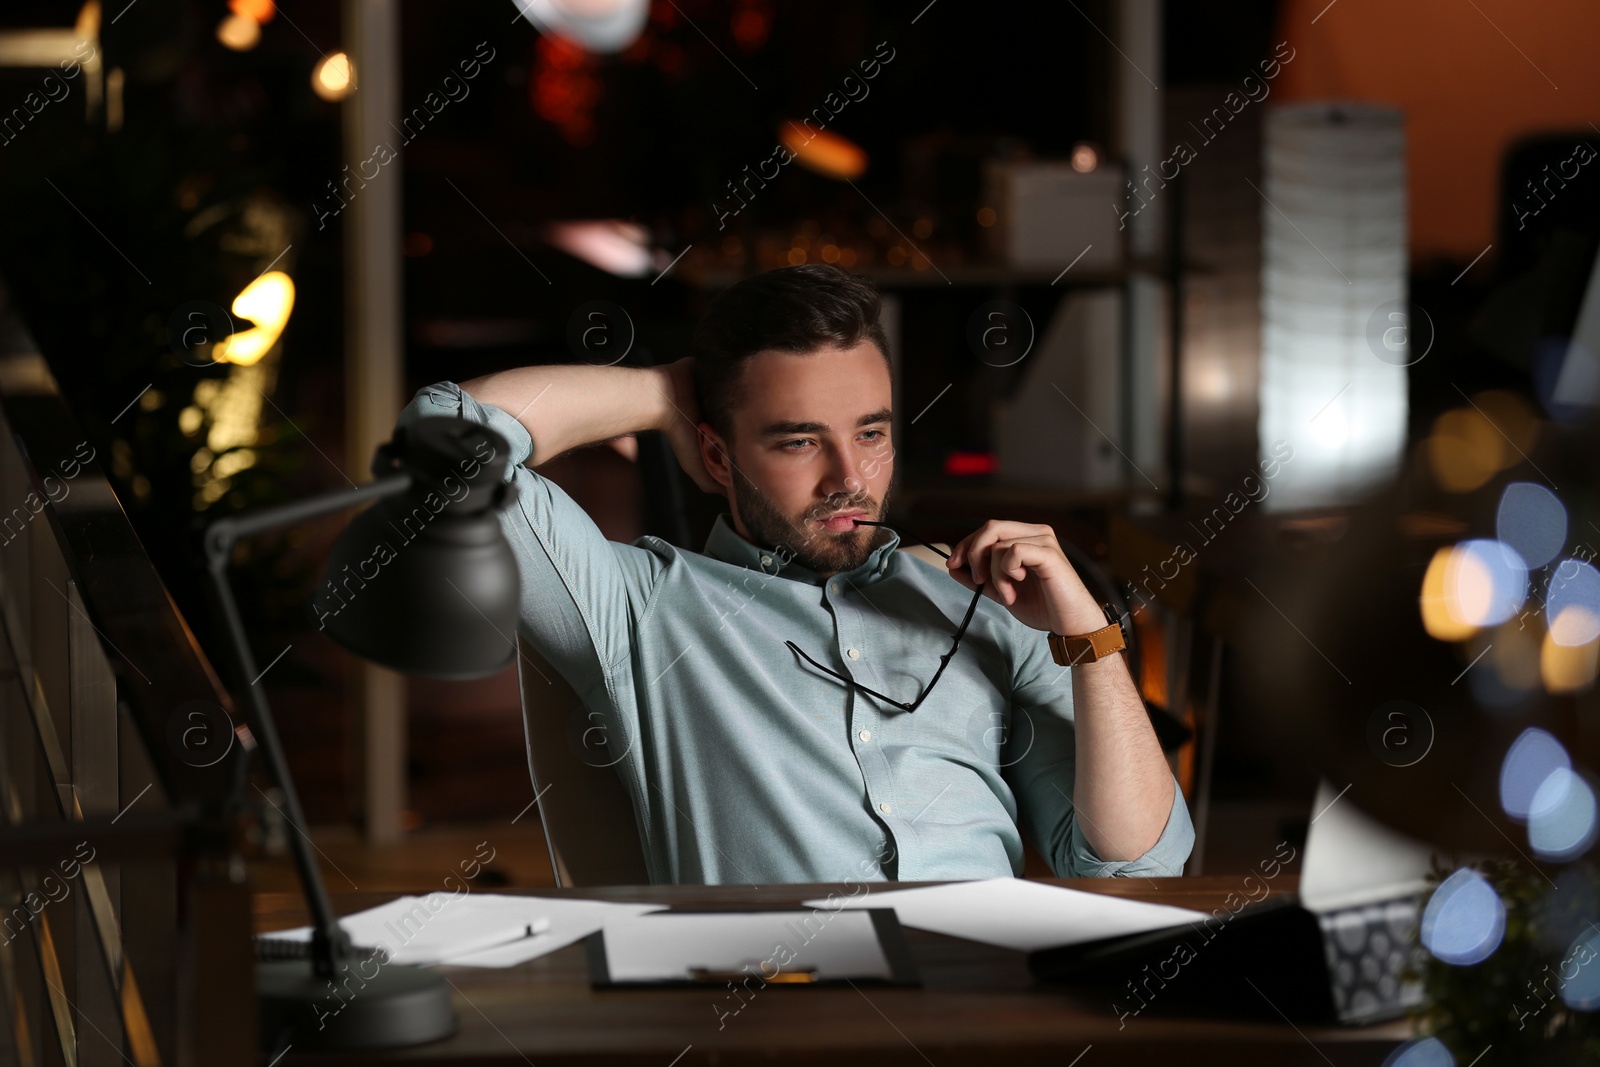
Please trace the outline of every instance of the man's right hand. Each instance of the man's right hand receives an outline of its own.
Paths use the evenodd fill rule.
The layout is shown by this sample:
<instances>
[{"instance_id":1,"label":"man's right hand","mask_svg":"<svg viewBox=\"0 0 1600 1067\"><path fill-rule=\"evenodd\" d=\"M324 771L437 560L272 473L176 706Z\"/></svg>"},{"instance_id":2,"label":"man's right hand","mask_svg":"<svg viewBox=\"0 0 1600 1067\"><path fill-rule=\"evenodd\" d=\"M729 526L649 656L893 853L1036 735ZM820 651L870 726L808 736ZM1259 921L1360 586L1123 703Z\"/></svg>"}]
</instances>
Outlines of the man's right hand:
<instances>
[{"instance_id":1,"label":"man's right hand","mask_svg":"<svg viewBox=\"0 0 1600 1067\"><path fill-rule=\"evenodd\" d=\"M699 443L701 414L697 400L693 374L694 357L686 357L659 368L662 376L663 388L671 408L666 417L666 424L659 427L666 436L675 455L683 469L702 490L710 494L722 495L725 491L708 472L701 457Z\"/></svg>"}]
</instances>

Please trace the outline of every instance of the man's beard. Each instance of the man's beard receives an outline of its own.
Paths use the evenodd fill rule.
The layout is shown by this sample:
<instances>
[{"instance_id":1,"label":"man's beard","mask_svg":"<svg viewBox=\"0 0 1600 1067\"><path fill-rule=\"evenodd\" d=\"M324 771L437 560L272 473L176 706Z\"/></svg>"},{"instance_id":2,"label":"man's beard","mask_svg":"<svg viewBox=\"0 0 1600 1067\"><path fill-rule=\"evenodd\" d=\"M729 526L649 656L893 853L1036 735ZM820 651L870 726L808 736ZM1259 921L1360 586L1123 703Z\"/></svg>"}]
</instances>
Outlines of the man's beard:
<instances>
[{"instance_id":1,"label":"man's beard","mask_svg":"<svg viewBox=\"0 0 1600 1067\"><path fill-rule=\"evenodd\" d=\"M890 535L886 528L874 526L857 526L850 530L836 533L817 525L815 521L840 510L860 508L869 520L882 521L890 490L885 488L883 500L876 502L863 493L848 498L832 498L807 511L797 520L785 515L772 499L759 489L734 465L732 472L735 505L752 542L758 546L781 550L788 562L795 562L817 573L829 574L850 571L862 565L877 546Z\"/></svg>"}]
</instances>

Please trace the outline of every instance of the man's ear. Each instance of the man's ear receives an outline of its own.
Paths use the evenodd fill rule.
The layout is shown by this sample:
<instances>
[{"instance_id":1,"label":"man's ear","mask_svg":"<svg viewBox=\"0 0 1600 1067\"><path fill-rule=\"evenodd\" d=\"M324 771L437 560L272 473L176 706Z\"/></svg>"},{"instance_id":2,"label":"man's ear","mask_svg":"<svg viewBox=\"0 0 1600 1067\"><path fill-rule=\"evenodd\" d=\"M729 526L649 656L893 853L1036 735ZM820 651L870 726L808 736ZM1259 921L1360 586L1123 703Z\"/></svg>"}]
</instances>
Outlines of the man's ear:
<instances>
[{"instance_id":1,"label":"man's ear","mask_svg":"<svg viewBox=\"0 0 1600 1067\"><path fill-rule=\"evenodd\" d=\"M708 422L701 421L698 425L698 445L703 465L712 478L726 490L731 488L732 481L731 462L728 449L722 438Z\"/></svg>"}]
</instances>

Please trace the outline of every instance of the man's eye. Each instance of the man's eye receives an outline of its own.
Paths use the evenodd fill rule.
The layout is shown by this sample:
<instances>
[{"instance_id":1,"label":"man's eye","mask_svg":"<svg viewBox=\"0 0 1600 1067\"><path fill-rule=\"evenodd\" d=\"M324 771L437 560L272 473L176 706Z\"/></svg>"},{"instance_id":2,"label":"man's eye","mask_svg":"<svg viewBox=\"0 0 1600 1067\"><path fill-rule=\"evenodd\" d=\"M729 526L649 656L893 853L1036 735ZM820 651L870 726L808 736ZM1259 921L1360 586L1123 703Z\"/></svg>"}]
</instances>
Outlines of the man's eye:
<instances>
[{"instance_id":1,"label":"man's eye","mask_svg":"<svg viewBox=\"0 0 1600 1067\"><path fill-rule=\"evenodd\" d=\"M793 451L799 450L790 446L804 446L810 442L801 438L800 440L787 441L781 444L780 448Z\"/></svg>"},{"instance_id":2,"label":"man's eye","mask_svg":"<svg viewBox=\"0 0 1600 1067\"><path fill-rule=\"evenodd\" d=\"M861 436L873 439L883 438L885 435L883 431L875 430L870 430L865 432Z\"/></svg>"}]
</instances>

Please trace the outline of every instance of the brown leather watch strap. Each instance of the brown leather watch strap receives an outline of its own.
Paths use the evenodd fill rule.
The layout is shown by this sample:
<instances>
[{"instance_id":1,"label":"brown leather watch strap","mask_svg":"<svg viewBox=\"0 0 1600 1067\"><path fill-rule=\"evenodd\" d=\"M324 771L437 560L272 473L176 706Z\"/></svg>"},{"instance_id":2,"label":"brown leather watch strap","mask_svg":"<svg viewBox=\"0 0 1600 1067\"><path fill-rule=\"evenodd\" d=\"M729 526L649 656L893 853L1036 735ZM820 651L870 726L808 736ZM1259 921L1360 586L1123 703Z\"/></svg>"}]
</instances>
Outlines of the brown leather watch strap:
<instances>
[{"instance_id":1,"label":"brown leather watch strap","mask_svg":"<svg viewBox=\"0 0 1600 1067\"><path fill-rule=\"evenodd\" d=\"M1084 662L1094 662L1116 652L1125 651L1126 645L1120 624L1115 622L1103 628L1085 635L1068 636L1051 633L1048 640L1055 663L1064 666L1074 666Z\"/></svg>"}]
</instances>

